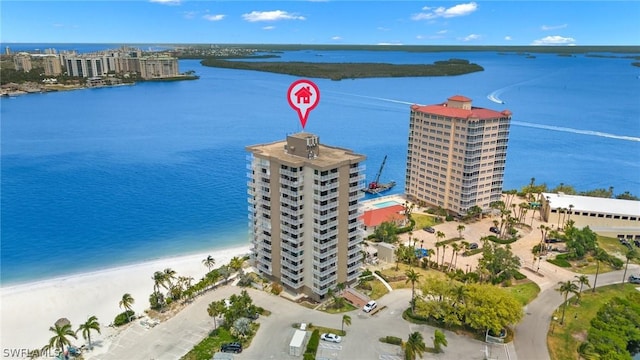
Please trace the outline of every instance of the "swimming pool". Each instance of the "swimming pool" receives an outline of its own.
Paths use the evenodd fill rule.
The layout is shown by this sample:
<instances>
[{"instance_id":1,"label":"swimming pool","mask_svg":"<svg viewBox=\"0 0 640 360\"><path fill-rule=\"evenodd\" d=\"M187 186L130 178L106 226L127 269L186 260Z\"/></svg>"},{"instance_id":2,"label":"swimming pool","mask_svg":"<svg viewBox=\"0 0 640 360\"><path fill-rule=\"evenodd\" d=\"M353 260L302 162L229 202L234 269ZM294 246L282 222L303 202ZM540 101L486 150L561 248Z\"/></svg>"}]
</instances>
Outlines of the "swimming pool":
<instances>
[{"instance_id":1,"label":"swimming pool","mask_svg":"<svg viewBox=\"0 0 640 360\"><path fill-rule=\"evenodd\" d=\"M396 201L390 200L391 201L387 201L379 203L373 204L372 207L377 208L384 208L396 205L402 205L401 203Z\"/></svg>"}]
</instances>

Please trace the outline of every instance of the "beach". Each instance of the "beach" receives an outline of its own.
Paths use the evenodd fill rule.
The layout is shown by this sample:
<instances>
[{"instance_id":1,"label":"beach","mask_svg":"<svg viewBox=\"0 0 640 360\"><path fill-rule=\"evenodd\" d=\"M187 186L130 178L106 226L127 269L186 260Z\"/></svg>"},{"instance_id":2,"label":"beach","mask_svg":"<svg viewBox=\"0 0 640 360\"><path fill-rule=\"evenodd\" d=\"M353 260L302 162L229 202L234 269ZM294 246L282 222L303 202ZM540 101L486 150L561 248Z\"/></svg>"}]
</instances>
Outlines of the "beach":
<instances>
[{"instance_id":1,"label":"beach","mask_svg":"<svg viewBox=\"0 0 640 360\"><path fill-rule=\"evenodd\" d=\"M112 323L116 315L124 311L118 304L125 293L131 294L135 302L132 307L137 316L144 315L144 310L149 308L149 296L153 291L152 276L154 272L170 268L176 271L176 276L193 277L195 283L205 275L208 270L201 261L210 255L215 259L216 267L227 264L231 258L248 254L251 246L247 245L224 249L219 249L192 255L161 259L137 264L36 282L0 288L0 345L4 358L8 350L23 349L40 349L47 344L53 333L47 330L60 318L68 318L74 331L91 316L97 317L101 327L101 334L92 331L91 337L92 341L103 340L114 333L114 329L107 326ZM71 339L73 345L80 346L87 343L78 332L78 340Z\"/></svg>"}]
</instances>

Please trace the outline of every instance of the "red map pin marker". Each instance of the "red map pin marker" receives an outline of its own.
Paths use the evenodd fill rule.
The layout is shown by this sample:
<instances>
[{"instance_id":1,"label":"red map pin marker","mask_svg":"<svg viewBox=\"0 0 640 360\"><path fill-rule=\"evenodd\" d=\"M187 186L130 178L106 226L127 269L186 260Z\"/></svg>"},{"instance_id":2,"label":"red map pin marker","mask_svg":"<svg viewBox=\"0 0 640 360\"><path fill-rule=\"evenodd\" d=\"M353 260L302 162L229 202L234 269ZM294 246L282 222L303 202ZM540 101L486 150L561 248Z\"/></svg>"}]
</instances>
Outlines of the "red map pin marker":
<instances>
[{"instance_id":1,"label":"red map pin marker","mask_svg":"<svg viewBox=\"0 0 640 360\"><path fill-rule=\"evenodd\" d=\"M306 124L309 112L315 108L319 102L320 98L320 93L316 84L309 80L304 79L302 80L298 80L292 83L289 88L287 93L287 97L289 104L298 114L303 130Z\"/></svg>"}]
</instances>

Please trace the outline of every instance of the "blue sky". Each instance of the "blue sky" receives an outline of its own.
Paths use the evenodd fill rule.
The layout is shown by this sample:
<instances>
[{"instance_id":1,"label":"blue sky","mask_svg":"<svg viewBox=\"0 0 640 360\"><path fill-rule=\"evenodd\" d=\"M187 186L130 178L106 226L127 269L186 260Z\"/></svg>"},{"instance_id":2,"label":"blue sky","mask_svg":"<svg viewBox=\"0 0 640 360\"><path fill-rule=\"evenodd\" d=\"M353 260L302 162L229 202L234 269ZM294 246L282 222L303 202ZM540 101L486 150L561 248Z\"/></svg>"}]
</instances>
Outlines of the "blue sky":
<instances>
[{"instance_id":1,"label":"blue sky","mask_svg":"<svg viewBox=\"0 0 640 360\"><path fill-rule=\"evenodd\" d=\"M244 1L155 0L109 1L68 0L64 1L0 0L1 21L0 41L4 43L17 42L48 43L211 43L314 44L387 44L422 45L640 45L640 1L369 1Z\"/></svg>"}]
</instances>

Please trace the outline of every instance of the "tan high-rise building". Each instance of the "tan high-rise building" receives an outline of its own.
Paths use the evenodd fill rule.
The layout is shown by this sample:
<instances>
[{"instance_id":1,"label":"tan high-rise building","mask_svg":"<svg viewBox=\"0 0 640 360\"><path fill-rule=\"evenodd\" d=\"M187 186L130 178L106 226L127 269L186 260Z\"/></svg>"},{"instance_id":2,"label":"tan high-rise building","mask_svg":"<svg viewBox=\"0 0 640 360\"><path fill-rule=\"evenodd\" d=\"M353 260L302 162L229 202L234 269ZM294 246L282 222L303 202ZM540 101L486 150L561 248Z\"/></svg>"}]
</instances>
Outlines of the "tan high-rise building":
<instances>
[{"instance_id":1,"label":"tan high-rise building","mask_svg":"<svg viewBox=\"0 0 640 360\"><path fill-rule=\"evenodd\" d=\"M491 203L500 200L502 192L511 114L510 110L498 111L472 106L472 100L466 97L457 95L449 98L445 103L424 106L416 105L411 106L408 147L405 193L411 199L431 206L442 207L450 213L464 215L472 207L477 206L486 211Z\"/></svg>"},{"instance_id":2,"label":"tan high-rise building","mask_svg":"<svg viewBox=\"0 0 640 360\"><path fill-rule=\"evenodd\" d=\"M248 167L249 223L252 245L252 258L255 267L260 274L279 282L292 291L306 294L317 299L322 299L329 289L334 289L338 283L352 283L358 279L362 262L361 246L363 239L360 219L362 212L359 201L363 197L364 175L364 156L343 148L321 145L317 135L302 132L287 136L285 141L250 146L246 148L250 153Z\"/></svg>"}]
</instances>

